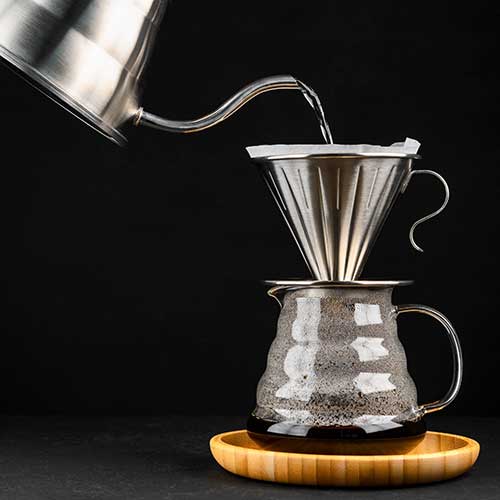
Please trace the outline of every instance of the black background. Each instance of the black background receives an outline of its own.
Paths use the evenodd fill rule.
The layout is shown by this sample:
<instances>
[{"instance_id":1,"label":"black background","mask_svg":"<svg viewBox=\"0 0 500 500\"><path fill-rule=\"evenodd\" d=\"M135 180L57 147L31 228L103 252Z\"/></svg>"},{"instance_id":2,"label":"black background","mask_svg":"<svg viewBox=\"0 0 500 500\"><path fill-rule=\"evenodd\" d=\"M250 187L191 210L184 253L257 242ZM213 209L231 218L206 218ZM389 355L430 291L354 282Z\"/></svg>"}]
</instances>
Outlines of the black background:
<instances>
[{"instance_id":1,"label":"black background","mask_svg":"<svg viewBox=\"0 0 500 500\"><path fill-rule=\"evenodd\" d=\"M257 99L225 123L201 134L182 136L146 129L130 129L128 148L121 149L99 136L22 82L15 74L0 66L2 180L0 184L2 248L1 275L2 304L0 346L1 413L157 414L176 413L246 414L253 408L255 391L275 329L278 307L267 297L259 279L308 275L275 204L244 151L246 145L272 143L318 143L321 137L311 111L297 92L271 93ZM144 107L156 113L179 119L205 114L247 82L270 74L291 73L315 88L323 100L337 142L388 144L409 136L422 141L420 168L435 169L447 178L453 197L442 216L420 227L415 236L427 252L418 255L409 245L407 233L412 221L440 206L443 194L438 181L418 175L396 205L363 273L368 278L416 279L415 286L395 291L395 303L419 302L436 307L450 317L460 334L465 358L465 377L461 393L448 413L488 415L499 413L498 379L499 353L497 259L499 156L497 45L498 6L493 2L378 2L298 1L248 2L176 0L170 4L145 80ZM400 334L423 402L444 394L450 379L450 354L445 335L433 321L416 316L400 318Z\"/></svg>"}]
</instances>

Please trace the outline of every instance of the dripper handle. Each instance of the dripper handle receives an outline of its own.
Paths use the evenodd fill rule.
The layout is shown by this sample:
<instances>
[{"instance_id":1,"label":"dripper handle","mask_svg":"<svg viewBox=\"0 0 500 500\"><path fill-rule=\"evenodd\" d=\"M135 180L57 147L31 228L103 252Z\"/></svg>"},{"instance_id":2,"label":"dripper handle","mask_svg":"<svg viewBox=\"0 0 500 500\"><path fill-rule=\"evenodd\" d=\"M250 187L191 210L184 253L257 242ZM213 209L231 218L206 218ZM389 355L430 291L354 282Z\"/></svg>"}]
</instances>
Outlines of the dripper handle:
<instances>
[{"instance_id":1,"label":"dripper handle","mask_svg":"<svg viewBox=\"0 0 500 500\"><path fill-rule=\"evenodd\" d=\"M407 181L403 187L402 192L404 192L412 176L418 174L426 174L431 175L439 179L443 185L445 193L445 197L443 203L439 209L424 217L416 221L412 226L409 232L409 238L412 245L417 251L423 252L423 249L415 242L414 237L414 232L417 226L424 222L436 216L442 212L447 205L449 200L450 195L450 191L448 185L446 181L441 175L434 171L430 170L412 170L409 174Z\"/></svg>"},{"instance_id":2,"label":"dripper handle","mask_svg":"<svg viewBox=\"0 0 500 500\"><path fill-rule=\"evenodd\" d=\"M427 315L437 320L445 329L452 348L453 364L453 376L451 385L444 397L437 401L425 404L419 406L418 409L423 415L444 409L447 406L455 399L459 391L461 385L463 374L463 361L460 343L457 333L448 319L440 312L428 306L417 304L408 304L395 307L396 318L401 313L415 312Z\"/></svg>"},{"instance_id":3,"label":"dripper handle","mask_svg":"<svg viewBox=\"0 0 500 500\"><path fill-rule=\"evenodd\" d=\"M209 128L222 122L255 97L263 93L275 90L300 90L301 88L297 80L292 75L279 75L260 79L244 87L211 113L196 119L183 121L172 120L166 119L140 109L135 120L135 125L142 125L170 132L183 133L187 133L198 132Z\"/></svg>"}]
</instances>

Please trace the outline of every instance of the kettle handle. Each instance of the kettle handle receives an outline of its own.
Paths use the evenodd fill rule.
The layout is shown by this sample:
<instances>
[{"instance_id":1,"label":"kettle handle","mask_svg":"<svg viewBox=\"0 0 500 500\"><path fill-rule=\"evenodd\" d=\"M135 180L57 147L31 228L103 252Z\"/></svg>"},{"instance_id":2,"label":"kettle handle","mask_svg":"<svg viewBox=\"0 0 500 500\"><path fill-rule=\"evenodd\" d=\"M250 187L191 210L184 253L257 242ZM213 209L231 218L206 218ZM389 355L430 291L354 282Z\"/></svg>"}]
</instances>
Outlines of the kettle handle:
<instances>
[{"instance_id":1,"label":"kettle handle","mask_svg":"<svg viewBox=\"0 0 500 500\"><path fill-rule=\"evenodd\" d=\"M263 93L274 90L300 90L301 88L297 80L292 75L280 75L263 78L255 81L244 87L226 101L213 112L196 119L183 121L166 119L145 111L140 107L134 121L134 125L142 125L170 132L187 133L198 132L209 128L221 122L226 119L255 97Z\"/></svg>"},{"instance_id":2,"label":"kettle handle","mask_svg":"<svg viewBox=\"0 0 500 500\"><path fill-rule=\"evenodd\" d=\"M428 306L417 304L408 304L406 305L400 305L395 307L396 318L401 313L415 312L427 315L437 320L445 329L452 348L453 366L453 376L451 385L444 397L437 401L418 406L418 410L424 414L430 413L444 409L447 406L455 399L459 391L461 385L463 374L463 361L460 343L457 333L448 319L440 312Z\"/></svg>"},{"instance_id":3,"label":"kettle handle","mask_svg":"<svg viewBox=\"0 0 500 500\"><path fill-rule=\"evenodd\" d=\"M444 210L448 203L450 195L449 187L445 179L441 175L434 171L430 170L412 170L409 174L407 179L401 191L403 194L406 189L410 181L412 176L418 174L426 174L431 175L439 179L443 185L445 193L445 197L443 202L439 209L416 221L412 226L409 232L409 238L412 245L417 251L423 252L423 249L415 242L414 237L414 232L417 226L426 221L438 215Z\"/></svg>"}]
</instances>

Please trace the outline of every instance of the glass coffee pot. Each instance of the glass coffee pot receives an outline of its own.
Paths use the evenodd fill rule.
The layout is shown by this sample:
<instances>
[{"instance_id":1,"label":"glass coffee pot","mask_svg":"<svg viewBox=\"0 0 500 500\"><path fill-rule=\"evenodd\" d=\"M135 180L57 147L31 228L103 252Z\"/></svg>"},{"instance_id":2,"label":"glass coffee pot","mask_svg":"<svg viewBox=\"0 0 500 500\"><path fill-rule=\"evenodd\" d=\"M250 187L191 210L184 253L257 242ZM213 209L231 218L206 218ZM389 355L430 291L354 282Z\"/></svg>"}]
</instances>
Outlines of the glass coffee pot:
<instances>
[{"instance_id":1,"label":"glass coffee pot","mask_svg":"<svg viewBox=\"0 0 500 500\"><path fill-rule=\"evenodd\" d=\"M266 369L257 387L257 404L248 421L247 429L254 436L308 438L310 444L313 439L315 453L321 448L321 439L331 453L333 442L337 453L376 453L380 445L385 453L406 451L417 445L427 431L423 415L443 409L453 401L459 390L462 377L462 362L460 345L456 332L446 317L435 309L421 305L392 305L392 294L394 287L412 282L380 281L327 282L309 281L278 281L268 283L274 286L267 292L283 305L278 319L277 334L269 351ZM451 387L441 400L419 405L415 385L407 370L406 354L398 338L396 319L399 315L408 312L425 314L437 320L444 328L452 347L453 373Z\"/></svg>"}]
</instances>

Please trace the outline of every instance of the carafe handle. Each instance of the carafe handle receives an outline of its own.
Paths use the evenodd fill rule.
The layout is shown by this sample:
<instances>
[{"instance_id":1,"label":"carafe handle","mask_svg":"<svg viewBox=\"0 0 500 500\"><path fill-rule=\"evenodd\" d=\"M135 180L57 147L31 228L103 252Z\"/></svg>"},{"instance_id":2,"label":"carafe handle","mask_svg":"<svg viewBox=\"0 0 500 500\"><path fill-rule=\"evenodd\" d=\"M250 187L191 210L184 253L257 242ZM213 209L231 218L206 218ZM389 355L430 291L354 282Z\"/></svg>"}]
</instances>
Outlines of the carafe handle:
<instances>
[{"instance_id":1,"label":"carafe handle","mask_svg":"<svg viewBox=\"0 0 500 500\"><path fill-rule=\"evenodd\" d=\"M444 397L437 401L418 406L418 411L425 415L442 409L449 405L456 397L459 391L461 385L463 373L463 362L461 348L458 336L455 330L448 319L440 312L428 306L416 304L399 305L395 307L396 317L403 313L413 312L425 314L437 320L445 329L452 348L453 366L453 377L451 385Z\"/></svg>"},{"instance_id":2,"label":"carafe handle","mask_svg":"<svg viewBox=\"0 0 500 500\"><path fill-rule=\"evenodd\" d=\"M450 194L449 188L447 182L441 175L434 171L430 170L412 170L409 174L407 179L403 186L401 192L404 193L410 181L412 176L418 174L426 174L431 175L439 179L443 185L445 193L445 197L443 202L439 209L416 221L412 226L409 232L409 238L412 245L417 251L423 252L423 249L415 242L414 237L414 232L417 226L426 221L436 216L442 212L447 205L449 200Z\"/></svg>"}]
</instances>

